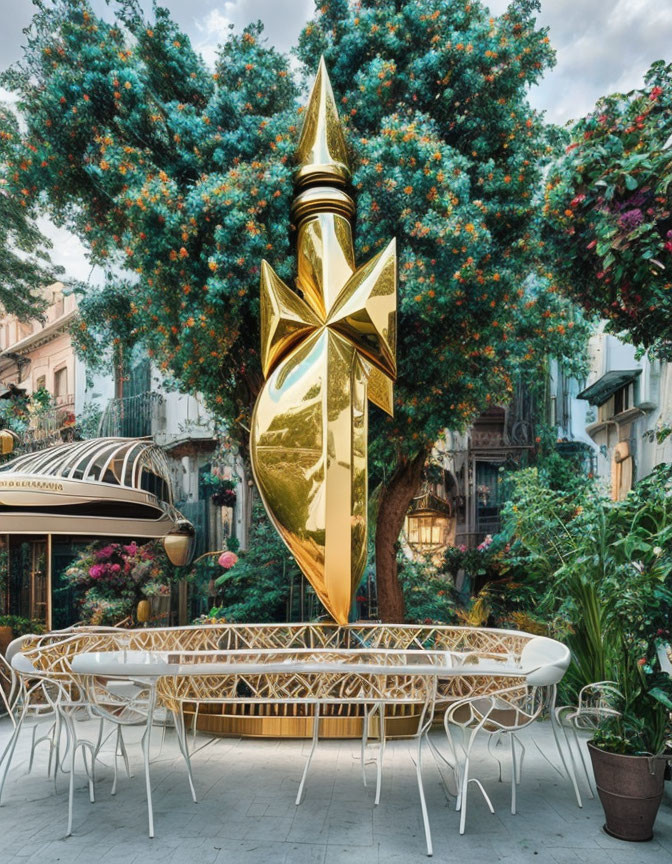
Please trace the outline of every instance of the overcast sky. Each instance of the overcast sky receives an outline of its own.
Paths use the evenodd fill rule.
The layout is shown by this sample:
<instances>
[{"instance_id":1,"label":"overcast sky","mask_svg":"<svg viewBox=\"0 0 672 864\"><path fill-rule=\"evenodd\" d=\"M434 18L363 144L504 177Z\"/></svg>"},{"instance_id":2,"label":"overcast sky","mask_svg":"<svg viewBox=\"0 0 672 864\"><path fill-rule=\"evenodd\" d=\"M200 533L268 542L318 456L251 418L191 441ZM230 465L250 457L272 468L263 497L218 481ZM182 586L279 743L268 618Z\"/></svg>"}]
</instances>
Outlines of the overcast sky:
<instances>
[{"instance_id":1,"label":"overcast sky","mask_svg":"<svg viewBox=\"0 0 672 864\"><path fill-rule=\"evenodd\" d=\"M529 95L534 106L547 112L548 119L560 124L585 114L601 94L617 91L626 91L640 85L645 71L654 59L672 60L672 0L542 0L541 25L550 27L551 42L557 52L557 65ZM218 43L225 38L229 23L241 27L259 18L264 22L268 38L277 48L286 51L295 44L298 34L314 8L313 0L162 0L207 60L213 60ZM21 31L29 23L32 13L32 0L0 0L0 69L19 59L24 38ZM90 270L79 242L69 234L50 228L49 233L56 241L54 259L65 266L70 278L87 278ZM490 0L489 5L493 13L499 14L507 7L507 0ZM109 16L104 0L93 0L94 8ZM151 0L142 0L148 7Z\"/></svg>"}]
</instances>

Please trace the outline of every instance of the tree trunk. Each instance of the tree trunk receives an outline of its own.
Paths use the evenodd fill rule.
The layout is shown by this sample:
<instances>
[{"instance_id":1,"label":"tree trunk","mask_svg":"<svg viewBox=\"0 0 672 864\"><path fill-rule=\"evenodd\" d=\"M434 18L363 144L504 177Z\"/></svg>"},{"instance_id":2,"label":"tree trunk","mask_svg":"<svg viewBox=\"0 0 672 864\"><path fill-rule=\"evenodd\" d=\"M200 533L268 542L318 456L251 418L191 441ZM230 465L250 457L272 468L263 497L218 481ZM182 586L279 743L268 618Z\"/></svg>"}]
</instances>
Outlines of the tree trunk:
<instances>
[{"instance_id":1,"label":"tree trunk","mask_svg":"<svg viewBox=\"0 0 672 864\"><path fill-rule=\"evenodd\" d=\"M427 454L424 450L411 460L406 460L400 464L387 485L382 489L378 509L375 540L376 574L379 614L383 622L400 623L404 621L404 604L403 595L397 572L397 550L396 546L408 509L420 483Z\"/></svg>"}]
</instances>

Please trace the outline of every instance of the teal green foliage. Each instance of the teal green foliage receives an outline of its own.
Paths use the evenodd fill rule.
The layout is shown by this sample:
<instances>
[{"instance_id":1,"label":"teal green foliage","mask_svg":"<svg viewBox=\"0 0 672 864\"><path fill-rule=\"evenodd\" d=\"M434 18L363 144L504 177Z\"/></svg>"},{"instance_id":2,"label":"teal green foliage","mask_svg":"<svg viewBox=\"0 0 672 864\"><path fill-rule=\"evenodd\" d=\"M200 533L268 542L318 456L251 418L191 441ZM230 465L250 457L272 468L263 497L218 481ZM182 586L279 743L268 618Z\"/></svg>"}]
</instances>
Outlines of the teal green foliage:
<instances>
[{"instance_id":1,"label":"teal green foliage","mask_svg":"<svg viewBox=\"0 0 672 864\"><path fill-rule=\"evenodd\" d=\"M213 75L163 8L154 9L153 20L146 20L134 0L114 3L116 18L111 24L96 16L86 0L41 1L30 28L23 62L5 74L5 84L16 91L29 129L23 150L15 155L13 191L32 203L41 191L51 218L75 231L85 243L92 261L110 269L106 288L83 303L77 343L87 357L109 356L113 344L128 345L140 339L167 373L172 373L182 389L202 391L215 413L230 420L248 415L260 382L259 360L258 285L261 258L272 255L275 270L288 279L291 273L289 206L292 194L290 155L295 148L299 113L287 59L263 43L259 24L229 38L220 51ZM120 281L120 268L132 274Z\"/></svg>"},{"instance_id":2,"label":"teal green foliage","mask_svg":"<svg viewBox=\"0 0 672 864\"><path fill-rule=\"evenodd\" d=\"M325 2L299 38L299 54L309 75L324 54L347 130L356 170L353 181L358 196L357 253L363 261L396 235L399 246L399 365L394 418L371 415L372 456L386 471L400 454L411 455L434 442L443 427L462 428L482 407L511 393L511 374L522 364L538 363L548 339L563 330L559 354L573 357L582 352L566 349L574 334L569 307L550 292L543 272L530 288L521 287L535 267L533 192L540 180L539 163L547 147L540 118L527 105L526 90L554 61L545 30L535 29L536 2L514 2L504 16L492 17L481 3L389 2L366 0L360 3Z\"/></svg>"},{"instance_id":3,"label":"teal green foliage","mask_svg":"<svg viewBox=\"0 0 672 864\"><path fill-rule=\"evenodd\" d=\"M134 0L116 0L111 24L96 16L86 0L42 0L30 29L23 61L4 76L5 85L16 91L29 133L15 154L13 193L34 200L41 193L53 218L77 231L95 262L111 268L107 287L83 302L76 343L87 357L100 358L139 339L184 390L198 390L242 443L260 381L257 283L261 258L268 258L283 279L293 276L290 222L292 160L301 119L297 89L287 59L264 43L261 24L231 35L220 50L213 75L165 10L158 8L147 18ZM546 273L522 287L537 264L533 196L548 149L541 119L527 104L527 90L554 61L546 32L535 27L536 2L516 0L502 17L492 17L478 0L466 5L418 0L402 4L365 0L357 4L322 2L299 40L299 55L311 78L324 52L351 147L358 206L357 255L363 261L396 235L400 249L399 374L394 420L371 413L372 463L393 471L396 459L424 450L444 426L462 427L486 404L507 394L521 364L535 367L546 348L570 358L578 355L572 311L549 289ZM132 274L120 281L120 268Z\"/></svg>"},{"instance_id":4,"label":"teal green foliage","mask_svg":"<svg viewBox=\"0 0 672 864\"><path fill-rule=\"evenodd\" d=\"M49 252L52 244L39 230L36 223L38 209L34 201L30 201L30 190L23 186L14 194L7 194L8 188L16 188L20 183L21 164L15 165L16 148L20 141L20 131L16 117L8 106L0 103L0 246L3 251L0 261L0 314L16 315L20 320L26 321L41 315L46 307L45 299L39 289L53 281L63 270L50 264Z\"/></svg>"}]
</instances>

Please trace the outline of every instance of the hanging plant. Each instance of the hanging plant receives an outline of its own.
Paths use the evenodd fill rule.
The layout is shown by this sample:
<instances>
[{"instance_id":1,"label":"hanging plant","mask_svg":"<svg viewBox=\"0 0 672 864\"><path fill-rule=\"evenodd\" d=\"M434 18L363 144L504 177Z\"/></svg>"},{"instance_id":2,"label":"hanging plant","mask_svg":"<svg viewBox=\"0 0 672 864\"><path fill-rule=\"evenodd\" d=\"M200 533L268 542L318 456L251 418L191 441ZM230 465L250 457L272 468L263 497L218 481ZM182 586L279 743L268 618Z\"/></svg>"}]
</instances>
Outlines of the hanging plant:
<instances>
[{"instance_id":1,"label":"hanging plant","mask_svg":"<svg viewBox=\"0 0 672 864\"><path fill-rule=\"evenodd\" d=\"M201 481L203 486L211 491L211 500L216 506L227 507L234 507L236 502L236 496L235 489L237 480L222 476L219 470L215 468L212 472L208 472L202 476Z\"/></svg>"}]
</instances>

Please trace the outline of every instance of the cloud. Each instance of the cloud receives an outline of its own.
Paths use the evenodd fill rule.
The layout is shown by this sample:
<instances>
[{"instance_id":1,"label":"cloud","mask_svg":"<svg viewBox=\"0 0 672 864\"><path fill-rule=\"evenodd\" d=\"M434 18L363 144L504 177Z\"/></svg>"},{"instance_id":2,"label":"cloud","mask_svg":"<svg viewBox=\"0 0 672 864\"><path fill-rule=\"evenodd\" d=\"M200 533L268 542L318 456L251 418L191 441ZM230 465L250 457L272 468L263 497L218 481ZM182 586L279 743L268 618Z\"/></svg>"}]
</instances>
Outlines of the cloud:
<instances>
[{"instance_id":1,"label":"cloud","mask_svg":"<svg viewBox=\"0 0 672 864\"><path fill-rule=\"evenodd\" d=\"M201 52L207 62L212 63L216 57L217 49L227 38L229 25L234 25L238 31L248 24L260 20L264 23L264 32L270 43L279 50L286 53L295 45L301 30L310 17L314 7L312 0L226 0L205 13L194 18L188 27L186 20L181 20L193 40L194 47ZM169 6L173 10L175 3Z\"/></svg>"},{"instance_id":2,"label":"cloud","mask_svg":"<svg viewBox=\"0 0 672 864\"><path fill-rule=\"evenodd\" d=\"M226 14L227 10L236 5L229 0L223 4L223 12L218 9L212 9L203 17L195 20L195 28L199 36L193 39L194 48L201 54L206 62L212 66L216 59L218 47L225 42L228 36L230 27L236 22Z\"/></svg>"},{"instance_id":3,"label":"cloud","mask_svg":"<svg viewBox=\"0 0 672 864\"><path fill-rule=\"evenodd\" d=\"M64 281L77 280L94 284L103 284L103 273L100 267L92 267L86 256L86 250L79 238L65 228L56 227L47 217L40 217L37 222L40 231L53 242L53 247L50 251L50 256L53 263L62 266L65 272L62 277Z\"/></svg>"},{"instance_id":4,"label":"cloud","mask_svg":"<svg viewBox=\"0 0 672 864\"><path fill-rule=\"evenodd\" d=\"M557 52L557 64L530 93L530 100L535 107L547 111L548 120L560 123L583 116L590 111L599 97L612 92L626 92L641 85L647 68L657 59L672 59L672 4L655 0L543 0L537 24L548 27L551 43ZM489 5L493 14L503 14L507 5L506 0L493 0Z\"/></svg>"}]
</instances>

